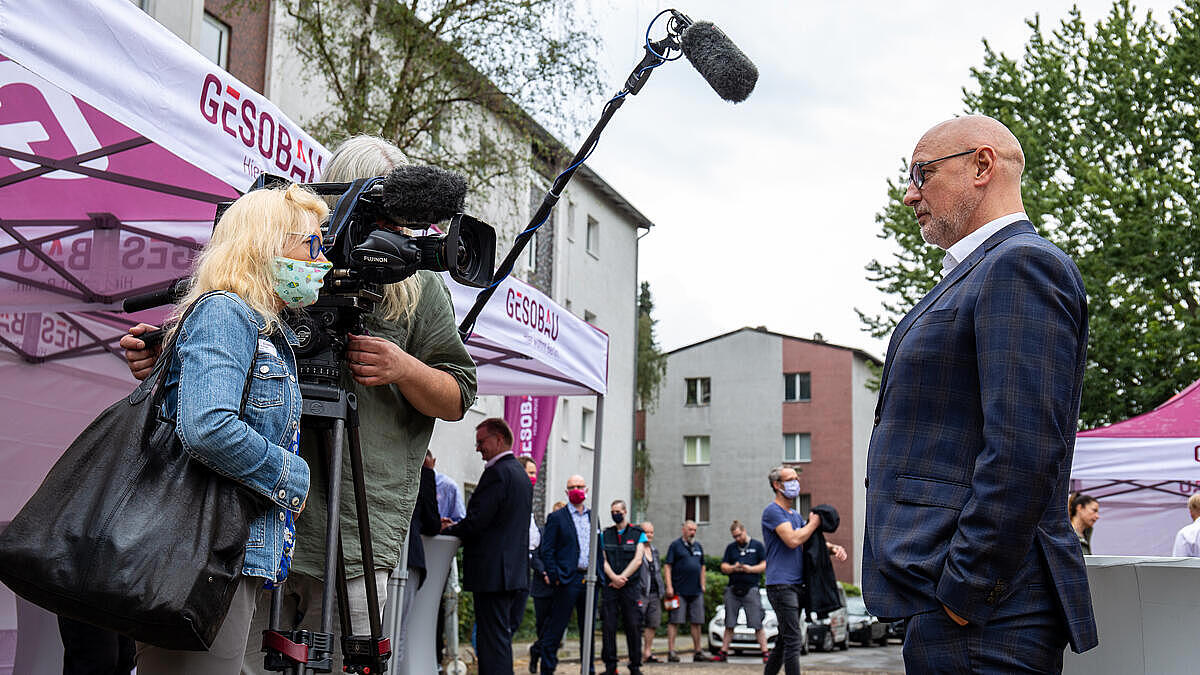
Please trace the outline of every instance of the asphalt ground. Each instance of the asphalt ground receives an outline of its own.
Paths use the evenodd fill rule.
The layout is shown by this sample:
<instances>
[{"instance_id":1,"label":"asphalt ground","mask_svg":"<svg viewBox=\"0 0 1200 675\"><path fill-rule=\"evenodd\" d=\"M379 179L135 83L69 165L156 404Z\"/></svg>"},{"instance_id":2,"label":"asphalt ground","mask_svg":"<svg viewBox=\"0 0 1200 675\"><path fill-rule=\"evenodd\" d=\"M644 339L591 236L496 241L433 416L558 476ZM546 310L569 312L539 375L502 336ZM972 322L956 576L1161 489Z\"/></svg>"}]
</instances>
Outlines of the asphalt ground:
<instances>
[{"instance_id":1,"label":"asphalt ground","mask_svg":"<svg viewBox=\"0 0 1200 675\"><path fill-rule=\"evenodd\" d=\"M900 643L894 640L887 646L862 647L852 646L846 651L819 652L812 651L801 657L802 671L807 675L853 674L858 675L904 675L904 670ZM762 672L762 661L759 655L730 656L728 662L709 662L691 663L691 653L681 651L679 663L666 663L666 639L661 637L655 640L654 654L664 663L645 664L642 671L646 675L698 675L702 672L711 675L745 675ZM560 661L557 671L560 675L573 675L580 671L579 646L578 640L565 640L559 653ZM513 644L515 673L528 673L528 643ZM621 656L619 672L623 675L628 673L627 662L624 657L624 646L622 637L618 642L618 651ZM678 646L691 646L690 637L676 642ZM603 666L597 657L595 663L598 674L603 672ZM600 647L598 634L596 648Z\"/></svg>"}]
</instances>

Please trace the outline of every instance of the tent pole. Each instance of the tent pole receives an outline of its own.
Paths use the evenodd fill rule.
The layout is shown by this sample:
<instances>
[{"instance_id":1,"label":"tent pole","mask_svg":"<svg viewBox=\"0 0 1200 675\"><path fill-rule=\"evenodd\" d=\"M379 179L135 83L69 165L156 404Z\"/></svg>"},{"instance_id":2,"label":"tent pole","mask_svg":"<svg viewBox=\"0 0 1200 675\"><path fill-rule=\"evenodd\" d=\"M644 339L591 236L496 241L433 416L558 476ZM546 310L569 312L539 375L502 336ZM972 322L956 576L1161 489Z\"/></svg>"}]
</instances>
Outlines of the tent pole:
<instances>
[{"instance_id":1,"label":"tent pole","mask_svg":"<svg viewBox=\"0 0 1200 675\"><path fill-rule=\"evenodd\" d=\"M581 675L588 675L592 662L593 653L597 566L599 538L594 535L598 530L598 501L600 497L600 483L603 421L604 413L604 395L596 394L596 415L593 446L593 459L590 528L590 536L592 543L592 550L589 556L585 590L585 615L581 631Z\"/></svg>"}]
</instances>

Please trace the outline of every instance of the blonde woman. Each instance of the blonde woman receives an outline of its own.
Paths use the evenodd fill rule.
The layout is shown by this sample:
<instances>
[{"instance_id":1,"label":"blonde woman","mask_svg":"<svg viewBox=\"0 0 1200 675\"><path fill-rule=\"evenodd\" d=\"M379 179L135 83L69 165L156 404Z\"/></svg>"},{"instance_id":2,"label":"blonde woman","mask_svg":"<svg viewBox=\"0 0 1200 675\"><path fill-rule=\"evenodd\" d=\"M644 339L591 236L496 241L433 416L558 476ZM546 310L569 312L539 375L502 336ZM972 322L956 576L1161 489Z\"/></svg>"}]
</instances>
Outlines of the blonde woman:
<instances>
[{"instance_id":1,"label":"blonde woman","mask_svg":"<svg viewBox=\"0 0 1200 675\"><path fill-rule=\"evenodd\" d=\"M322 254L320 223L327 213L325 202L307 190L294 186L284 189L254 191L238 199L220 219L207 246L198 257L190 292L177 308L176 321L190 308L187 318L170 329L177 346L166 375L165 413L176 420L176 431L184 447L197 460L262 496L262 511L250 525L240 585L215 641L207 652L175 651L139 644L137 665L139 673L203 674L239 674L258 594L285 580L296 540L294 522L306 504L310 473L309 465L297 454L301 400L292 348L298 340L280 316L285 307L298 308L315 302L322 278L331 266Z\"/></svg>"},{"instance_id":2,"label":"blonde woman","mask_svg":"<svg viewBox=\"0 0 1200 675\"><path fill-rule=\"evenodd\" d=\"M397 564L416 501L420 474L436 418L458 421L476 399L476 368L457 332L449 290L438 274L424 270L402 281L385 286L383 302L363 319L368 335L351 335L346 358L348 370L343 386L357 395L364 470L374 552L374 570L379 606L385 605L388 574ZM282 627L319 631L327 508L324 472L315 473L308 506L298 537L306 544L298 549L289 581L283 588L283 617L299 617L299 621ZM375 136L354 136L337 146L321 178L332 183L385 175L410 161L395 145ZM365 633L368 625L365 572L357 536L344 538L350 618L356 631ZM120 341L135 377L145 377L158 355L135 337L151 327L141 323ZM347 456L340 508L342 532L358 531ZM253 642L245 653L244 673L263 673L263 653ZM255 635L267 627L269 597L264 595L251 630ZM301 455L316 462L315 434L304 434ZM335 653L334 671L340 667L340 656Z\"/></svg>"}]
</instances>

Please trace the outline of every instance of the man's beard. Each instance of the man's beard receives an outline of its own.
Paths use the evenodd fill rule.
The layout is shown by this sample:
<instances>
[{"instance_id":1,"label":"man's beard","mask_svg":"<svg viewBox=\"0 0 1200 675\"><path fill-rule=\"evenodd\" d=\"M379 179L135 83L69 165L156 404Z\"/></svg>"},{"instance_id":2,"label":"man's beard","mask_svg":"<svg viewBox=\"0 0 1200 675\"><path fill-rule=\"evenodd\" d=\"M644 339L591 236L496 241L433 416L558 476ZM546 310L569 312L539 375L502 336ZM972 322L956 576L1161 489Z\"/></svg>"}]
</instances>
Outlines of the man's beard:
<instances>
[{"instance_id":1,"label":"man's beard","mask_svg":"<svg viewBox=\"0 0 1200 675\"><path fill-rule=\"evenodd\" d=\"M954 206L946 216L935 216L930 212L927 224L920 227L921 236L925 242L942 248L947 249L963 237L966 223L978 205L978 200L965 195Z\"/></svg>"}]
</instances>

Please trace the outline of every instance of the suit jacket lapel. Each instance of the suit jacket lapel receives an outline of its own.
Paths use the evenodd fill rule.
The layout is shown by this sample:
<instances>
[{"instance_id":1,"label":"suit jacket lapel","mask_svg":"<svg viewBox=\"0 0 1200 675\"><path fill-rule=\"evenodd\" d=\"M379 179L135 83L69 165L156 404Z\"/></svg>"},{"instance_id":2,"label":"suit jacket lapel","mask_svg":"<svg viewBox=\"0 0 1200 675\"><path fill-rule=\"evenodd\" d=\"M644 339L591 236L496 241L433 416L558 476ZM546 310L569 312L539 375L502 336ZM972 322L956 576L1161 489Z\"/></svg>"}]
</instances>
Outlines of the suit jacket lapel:
<instances>
[{"instance_id":1,"label":"suit jacket lapel","mask_svg":"<svg viewBox=\"0 0 1200 675\"><path fill-rule=\"evenodd\" d=\"M880 413L888 376L898 347L915 322L950 288L961 280L985 257L986 253L1003 241L1015 235L1023 233L1037 233L1030 221L1022 220L1006 226L991 236L941 280L898 323L891 339L880 381L880 388L875 412L877 419Z\"/></svg>"}]
</instances>

